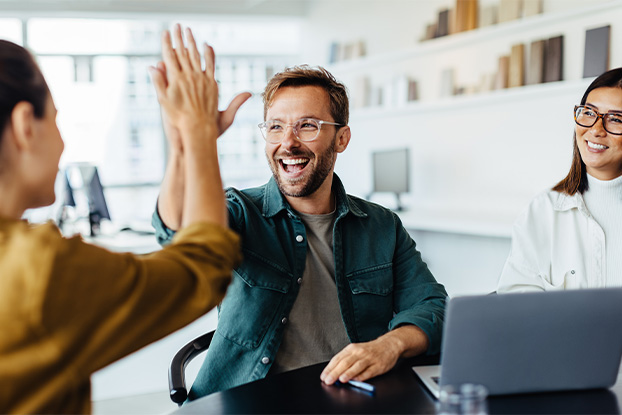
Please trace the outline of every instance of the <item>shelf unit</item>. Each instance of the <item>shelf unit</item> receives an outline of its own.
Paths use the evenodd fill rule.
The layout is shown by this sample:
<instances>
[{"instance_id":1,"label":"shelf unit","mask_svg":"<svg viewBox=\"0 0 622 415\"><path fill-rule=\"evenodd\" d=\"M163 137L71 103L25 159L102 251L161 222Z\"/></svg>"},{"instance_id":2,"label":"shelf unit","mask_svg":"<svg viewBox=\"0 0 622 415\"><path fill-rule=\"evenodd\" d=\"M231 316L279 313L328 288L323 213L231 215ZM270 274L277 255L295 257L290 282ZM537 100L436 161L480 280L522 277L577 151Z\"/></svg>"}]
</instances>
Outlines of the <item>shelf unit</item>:
<instances>
[{"instance_id":1,"label":"shelf unit","mask_svg":"<svg viewBox=\"0 0 622 415\"><path fill-rule=\"evenodd\" d=\"M610 67L622 66L622 24L622 1L614 0L562 11L551 12L421 42L409 48L371 55L330 65L328 69L349 87L352 95L359 79L366 76L373 86L385 85L401 75L417 80L421 98L416 101L355 108L351 110L352 141L347 151L339 156L346 166L358 166L341 170L339 160L336 170L351 193L362 195L369 194L371 179L371 153L376 150L408 146L411 150L411 180L410 209L403 216L406 227L411 229L509 238L513 220L536 194L552 186L568 172L572 150L572 110L593 78L582 78L585 30L611 24ZM440 72L454 66L458 86L497 68L498 57L509 53L512 45L523 42L527 47L532 41L564 35L563 81L496 90L467 95L440 96ZM529 115L541 110L542 116L535 120Z\"/></svg>"},{"instance_id":2,"label":"shelf unit","mask_svg":"<svg viewBox=\"0 0 622 415\"><path fill-rule=\"evenodd\" d=\"M622 9L622 2L618 0L612 0L608 2L571 9L572 10L544 13L480 28L420 42L409 49L387 52L339 62L331 66L331 70L336 72L351 71L365 71L376 66L383 66L410 58L425 58L426 56L457 49L489 40L493 37L506 37L520 35L528 30L554 25Z\"/></svg>"}]
</instances>

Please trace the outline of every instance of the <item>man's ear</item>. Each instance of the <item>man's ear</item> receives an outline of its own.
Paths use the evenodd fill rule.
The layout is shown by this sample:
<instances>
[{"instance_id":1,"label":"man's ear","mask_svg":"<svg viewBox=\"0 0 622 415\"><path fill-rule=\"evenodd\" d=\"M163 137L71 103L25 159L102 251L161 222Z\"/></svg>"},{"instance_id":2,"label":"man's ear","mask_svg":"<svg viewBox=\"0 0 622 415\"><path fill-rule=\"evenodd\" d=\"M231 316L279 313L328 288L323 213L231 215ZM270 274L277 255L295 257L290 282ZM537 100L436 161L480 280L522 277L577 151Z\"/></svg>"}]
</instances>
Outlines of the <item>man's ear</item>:
<instances>
[{"instance_id":1,"label":"man's ear","mask_svg":"<svg viewBox=\"0 0 622 415\"><path fill-rule=\"evenodd\" d=\"M10 119L14 142L18 150L26 150L32 145L35 128L35 121L34 108L31 103L24 101L20 101L13 109Z\"/></svg>"},{"instance_id":2,"label":"man's ear","mask_svg":"<svg viewBox=\"0 0 622 415\"><path fill-rule=\"evenodd\" d=\"M340 128L337 134L337 138L335 141L335 151L338 153L344 152L349 143L351 136L350 126L345 126Z\"/></svg>"}]
</instances>

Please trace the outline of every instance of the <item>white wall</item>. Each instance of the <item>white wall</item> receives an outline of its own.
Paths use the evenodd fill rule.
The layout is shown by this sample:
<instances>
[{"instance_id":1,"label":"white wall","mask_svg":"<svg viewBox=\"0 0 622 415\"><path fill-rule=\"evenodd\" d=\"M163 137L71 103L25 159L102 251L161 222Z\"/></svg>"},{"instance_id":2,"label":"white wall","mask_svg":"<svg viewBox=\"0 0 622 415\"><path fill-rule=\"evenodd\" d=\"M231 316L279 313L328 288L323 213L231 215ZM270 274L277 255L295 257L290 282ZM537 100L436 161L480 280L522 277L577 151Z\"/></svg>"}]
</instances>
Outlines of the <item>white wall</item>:
<instances>
[{"instance_id":1,"label":"white wall","mask_svg":"<svg viewBox=\"0 0 622 415\"><path fill-rule=\"evenodd\" d=\"M452 295L491 291L510 246L511 222L535 194L549 188L566 175L570 164L573 128L572 109L578 102L591 79L582 80L585 30L611 24L610 67L622 66L622 9L620 1L544 0L544 15L434 40L419 45L426 24L435 21L438 10L454 5L455 1L437 0L332 1L316 0L310 10L304 36L305 62L325 65L356 94L362 77L367 77L373 86L385 85L397 77L406 75L418 81L420 101L390 108L352 108L350 123L353 138L347 151L339 157L336 170L350 193L366 196L371 188L371 151L408 146L411 150L411 181L414 190L405 198L410 208L409 217L436 211L440 220L467 222L478 216L476 224L497 217L507 231L503 237L461 231L437 232L406 221L431 269ZM477 95L444 98L440 95L442 71L453 67L457 85L477 84L482 76L496 72L499 56L509 54L512 45L523 42L527 48L532 41L557 36L564 35L564 82L495 91ZM365 41L368 56L360 60L327 65L331 42L346 42ZM480 4L498 4L497 0L481 0Z\"/></svg>"}]
</instances>

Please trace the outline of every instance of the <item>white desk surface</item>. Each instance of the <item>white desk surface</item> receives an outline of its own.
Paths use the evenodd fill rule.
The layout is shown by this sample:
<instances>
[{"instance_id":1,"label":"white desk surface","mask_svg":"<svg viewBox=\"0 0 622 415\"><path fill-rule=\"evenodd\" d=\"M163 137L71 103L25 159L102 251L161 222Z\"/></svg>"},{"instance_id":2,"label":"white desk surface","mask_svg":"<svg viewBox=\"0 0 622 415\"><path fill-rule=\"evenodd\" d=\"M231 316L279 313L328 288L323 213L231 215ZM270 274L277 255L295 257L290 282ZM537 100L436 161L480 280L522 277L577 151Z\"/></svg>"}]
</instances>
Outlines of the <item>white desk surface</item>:
<instances>
[{"instance_id":1,"label":"white desk surface","mask_svg":"<svg viewBox=\"0 0 622 415\"><path fill-rule=\"evenodd\" d=\"M137 254L145 254L159 250L161 247L157 242L154 234L147 234L137 233L130 231L122 231L112 235L101 235L94 237L84 237L85 241L105 248L114 252L131 252Z\"/></svg>"},{"instance_id":2,"label":"white desk surface","mask_svg":"<svg viewBox=\"0 0 622 415\"><path fill-rule=\"evenodd\" d=\"M405 228L409 230L414 230L449 233L474 235L479 236L510 238L514 221L516 218L516 214L512 212L498 211L491 212L477 211L454 211L425 208L407 208L406 210L397 212Z\"/></svg>"}]
</instances>

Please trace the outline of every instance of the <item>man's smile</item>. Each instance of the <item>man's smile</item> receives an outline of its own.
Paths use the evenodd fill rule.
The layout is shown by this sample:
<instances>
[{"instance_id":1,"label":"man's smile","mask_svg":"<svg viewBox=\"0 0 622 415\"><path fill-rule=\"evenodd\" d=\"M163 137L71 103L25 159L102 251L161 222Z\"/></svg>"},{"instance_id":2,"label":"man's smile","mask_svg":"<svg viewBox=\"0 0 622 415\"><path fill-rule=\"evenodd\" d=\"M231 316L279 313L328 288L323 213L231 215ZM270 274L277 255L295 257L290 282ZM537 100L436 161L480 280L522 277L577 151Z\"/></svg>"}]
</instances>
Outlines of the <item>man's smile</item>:
<instances>
[{"instance_id":1,"label":"man's smile","mask_svg":"<svg viewBox=\"0 0 622 415\"><path fill-rule=\"evenodd\" d=\"M281 167L286 173L290 173L292 174L301 172L309 163L310 159L306 157L297 157L299 158L279 159L279 163Z\"/></svg>"}]
</instances>

